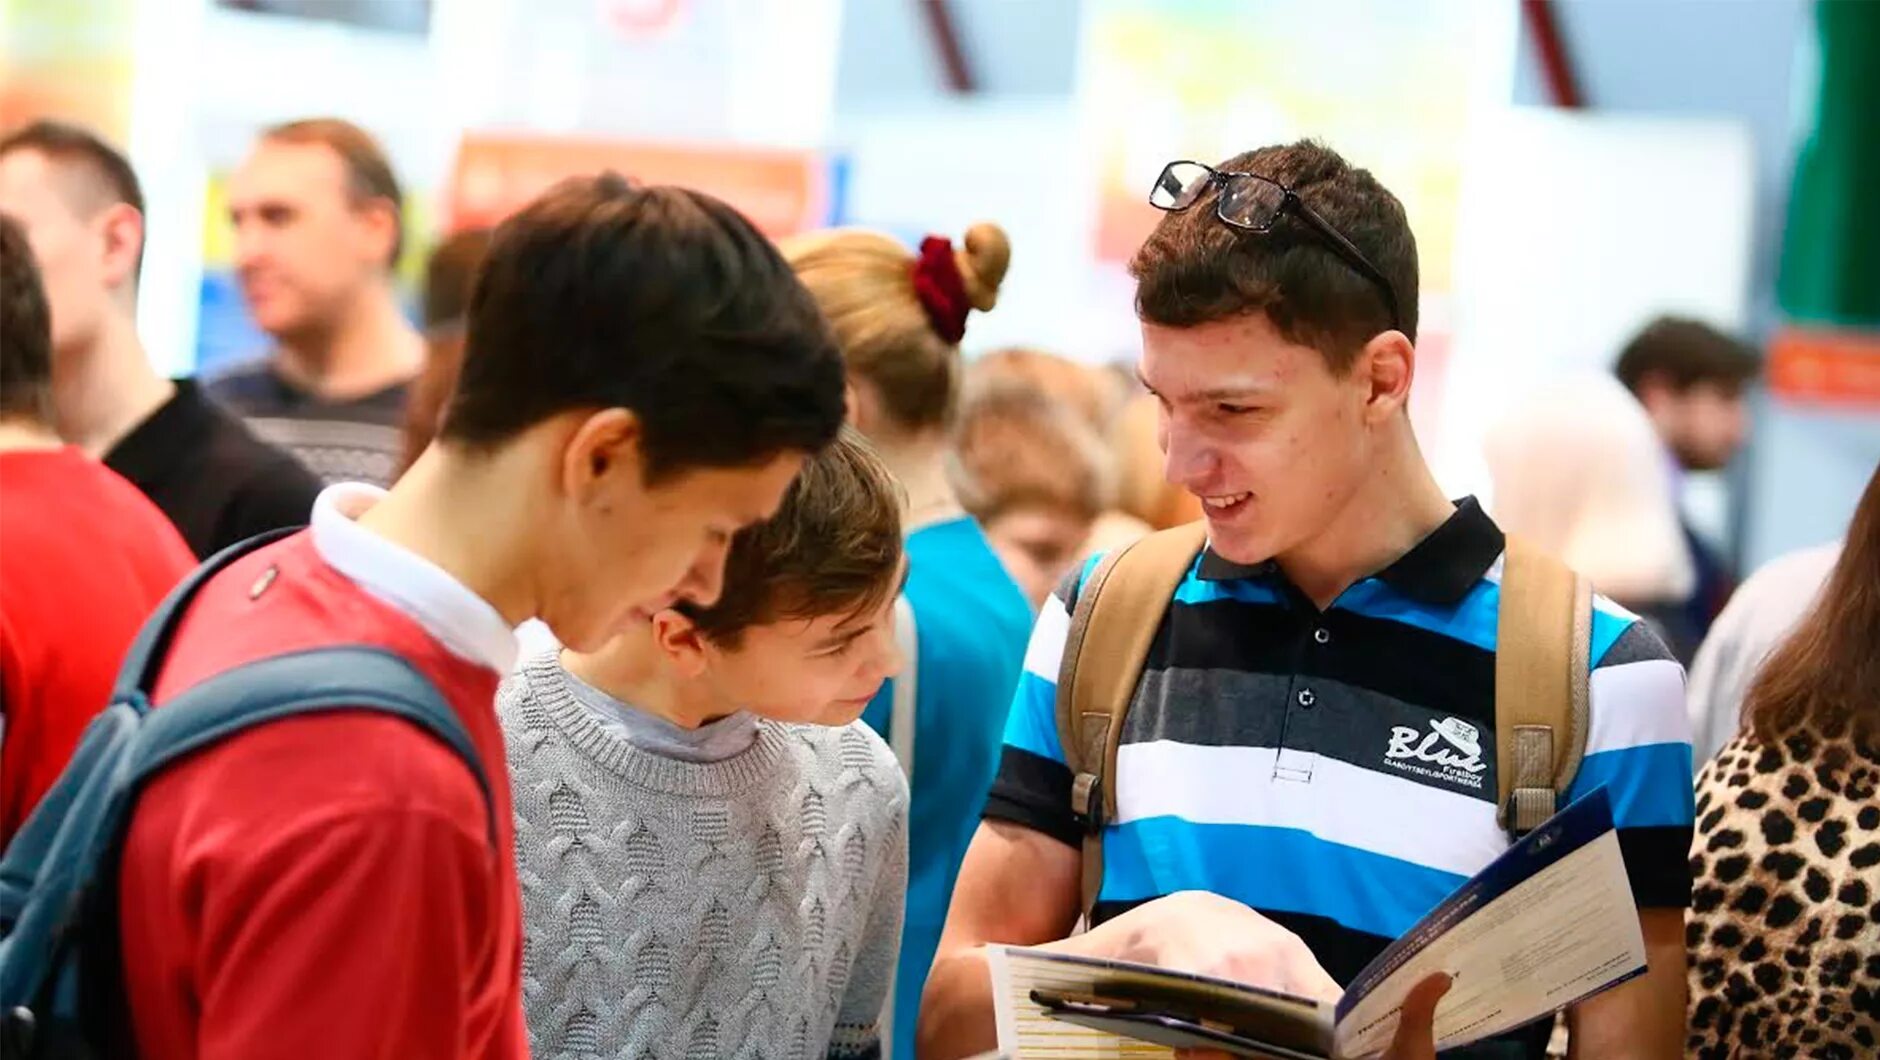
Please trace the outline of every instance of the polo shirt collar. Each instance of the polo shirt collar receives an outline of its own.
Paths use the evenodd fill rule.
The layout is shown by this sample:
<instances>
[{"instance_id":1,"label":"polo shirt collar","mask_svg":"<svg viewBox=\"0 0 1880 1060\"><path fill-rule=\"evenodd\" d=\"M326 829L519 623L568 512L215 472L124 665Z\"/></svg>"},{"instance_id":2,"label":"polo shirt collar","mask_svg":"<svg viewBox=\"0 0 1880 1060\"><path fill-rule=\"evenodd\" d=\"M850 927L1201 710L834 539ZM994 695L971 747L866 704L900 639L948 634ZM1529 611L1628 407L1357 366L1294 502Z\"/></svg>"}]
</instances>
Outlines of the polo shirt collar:
<instances>
[{"instance_id":1,"label":"polo shirt collar","mask_svg":"<svg viewBox=\"0 0 1880 1060\"><path fill-rule=\"evenodd\" d=\"M327 487L317 496L311 516L311 535L314 548L322 560L373 596L409 616L450 652L503 674L515 668L518 650L515 633L493 606L436 564L358 524L357 518L386 495L383 489L360 483L343 483Z\"/></svg>"},{"instance_id":2,"label":"polo shirt collar","mask_svg":"<svg viewBox=\"0 0 1880 1060\"><path fill-rule=\"evenodd\" d=\"M1454 513L1413 548L1373 577L1411 598L1433 604L1456 604L1490 570L1505 548L1504 534L1471 495L1457 502ZM1207 581L1284 577L1274 559L1251 565L1235 563L1213 552L1210 545L1201 558L1198 576Z\"/></svg>"}]
</instances>

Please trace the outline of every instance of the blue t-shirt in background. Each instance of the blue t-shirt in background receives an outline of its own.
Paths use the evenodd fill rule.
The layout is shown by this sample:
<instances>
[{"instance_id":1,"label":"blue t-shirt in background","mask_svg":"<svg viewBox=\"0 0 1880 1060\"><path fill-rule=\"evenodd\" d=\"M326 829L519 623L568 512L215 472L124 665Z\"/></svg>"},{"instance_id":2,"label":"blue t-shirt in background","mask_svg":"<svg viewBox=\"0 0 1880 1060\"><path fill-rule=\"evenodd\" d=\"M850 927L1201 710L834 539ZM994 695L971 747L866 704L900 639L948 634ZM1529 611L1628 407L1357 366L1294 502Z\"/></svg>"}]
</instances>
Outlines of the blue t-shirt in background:
<instances>
[{"instance_id":1,"label":"blue t-shirt in background","mask_svg":"<svg viewBox=\"0 0 1880 1060\"><path fill-rule=\"evenodd\" d=\"M978 822L1000 756L1007 713L1022 666L1033 616L1028 602L1003 567L976 522L964 517L919 529L906 540L909 570L905 593L914 612L918 638L915 756L909 823L909 882L901 956L896 976L892 1055L899 1060L912 1059L922 989L944 922L958 870ZM885 738L891 738L892 681L880 690L862 717Z\"/></svg>"}]
</instances>

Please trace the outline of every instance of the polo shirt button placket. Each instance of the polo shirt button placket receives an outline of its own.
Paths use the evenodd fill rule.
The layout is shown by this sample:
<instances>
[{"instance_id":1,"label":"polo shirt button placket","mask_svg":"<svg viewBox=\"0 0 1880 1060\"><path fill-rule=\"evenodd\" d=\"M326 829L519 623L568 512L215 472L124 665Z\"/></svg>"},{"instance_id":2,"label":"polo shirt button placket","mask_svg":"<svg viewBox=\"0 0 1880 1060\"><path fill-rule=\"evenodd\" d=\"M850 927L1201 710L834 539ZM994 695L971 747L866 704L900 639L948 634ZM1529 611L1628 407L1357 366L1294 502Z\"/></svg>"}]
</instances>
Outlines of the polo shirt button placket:
<instances>
[{"instance_id":1,"label":"polo shirt button placket","mask_svg":"<svg viewBox=\"0 0 1880 1060\"><path fill-rule=\"evenodd\" d=\"M1311 688L1301 689L1297 696L1297 702L1302 708L1311 709L1314 705L1316 701L1316 696Z\"/></svg>"}]
</instances>

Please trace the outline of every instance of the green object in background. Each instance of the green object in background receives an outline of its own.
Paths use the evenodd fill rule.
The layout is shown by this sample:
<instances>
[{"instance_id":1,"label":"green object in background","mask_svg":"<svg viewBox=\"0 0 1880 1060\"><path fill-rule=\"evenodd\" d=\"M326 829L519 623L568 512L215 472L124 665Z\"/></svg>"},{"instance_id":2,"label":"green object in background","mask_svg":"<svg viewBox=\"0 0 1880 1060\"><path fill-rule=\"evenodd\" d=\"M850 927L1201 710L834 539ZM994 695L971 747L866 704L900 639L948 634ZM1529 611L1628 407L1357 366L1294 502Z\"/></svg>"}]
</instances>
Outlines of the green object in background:
<instances>
[{"instance_id":1,"label":"green object in background","mask_svg":"<svg viewBox=\"0 0 1880 1060\"><path fill-rule=\"evenodd\" d=\"M1819 46L1819 80L1813 126L1801 149L1791 193L1777 292L1781 308L1795 321L1880 327L1880 3L1863 0L1818 0L1814 10Z\"/></svg>"}]
</instances>

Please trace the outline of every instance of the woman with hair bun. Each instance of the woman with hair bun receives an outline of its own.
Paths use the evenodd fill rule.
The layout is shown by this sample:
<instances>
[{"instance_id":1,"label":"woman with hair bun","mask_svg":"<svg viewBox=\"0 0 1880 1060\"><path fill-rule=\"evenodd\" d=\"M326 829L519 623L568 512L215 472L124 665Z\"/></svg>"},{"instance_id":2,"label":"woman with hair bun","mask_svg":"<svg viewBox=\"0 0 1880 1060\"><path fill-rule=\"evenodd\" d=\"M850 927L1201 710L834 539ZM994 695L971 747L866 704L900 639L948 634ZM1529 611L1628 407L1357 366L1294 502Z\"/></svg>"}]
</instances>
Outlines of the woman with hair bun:
<instances>
[{"instance_id":1,"label":"woman with hair bun","mask_svg":"<svg viewBox=\"0 0 1880 1060\"><path fill-rule=\"evenodd\" d=\"M1019 675L1031 624L1030 607L973 519L963 510L947 477L948 435L963 372L959 347L970 313L992 310L1009 261L1009 240L998 226L983 222L970 228L958 247L944 237L928 236L914 253L884 234L848 229L812 233L783 242L785 255L819 304L833 329L848 368L851 420L869 439L906 489L909 575L904 595L912 613L918 648L903 673L882 690L863 717L895 747L910 768L909 888L902 950L890 1013L890 1057L911 1058L922 987L936 948L957 873L998 763L1006 714ZM912 725L894 732L895 694L912 688Z\"/></svg>"}]
</instances>

